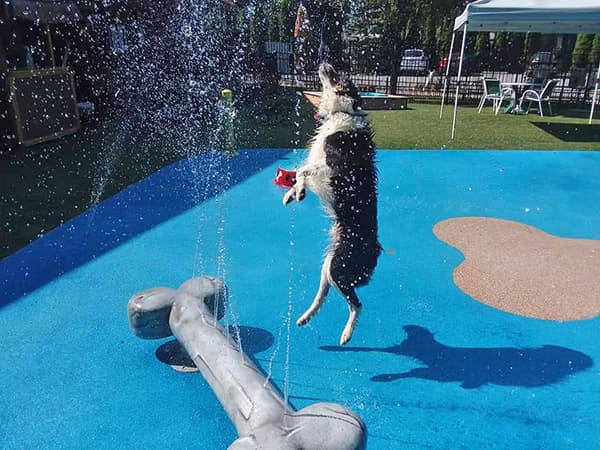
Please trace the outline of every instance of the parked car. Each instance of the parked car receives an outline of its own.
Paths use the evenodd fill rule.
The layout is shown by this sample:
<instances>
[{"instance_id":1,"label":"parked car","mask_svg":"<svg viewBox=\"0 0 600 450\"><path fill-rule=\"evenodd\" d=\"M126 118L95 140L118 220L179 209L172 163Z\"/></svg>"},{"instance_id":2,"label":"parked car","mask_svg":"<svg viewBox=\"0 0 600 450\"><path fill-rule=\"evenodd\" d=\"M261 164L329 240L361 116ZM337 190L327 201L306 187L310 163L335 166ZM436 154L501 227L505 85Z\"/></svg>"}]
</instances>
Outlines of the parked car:
<instances>
[{"instance_id":1,"label":"parked car","mask_svg":"<svg viewBox=\"0 0 600 450\"><path fill-rule=\"evenodd\" d=\"M545 79L550 78L565 70L568 64L558 58L553 52L547 51L543 51L534 53L529 60L525 70L525 73L528 78L539 79Z\"/></svg>"},{"instance_id":2,"label":"parked car","mask_svg":"<svg viewBox=\"0 0 600 450\"><path fill-rule=\"evenodd\" d=\"M400 65L400 73L427 73L429 69L430 65L430 57L426 54L424 50L420 49L408 49L404 50Z\"/></svg>"},{"instance_id":3,"label":"parked car","mask_svg":"<svg viewBox=\"0 0 600 450\"><path fill-rule=\"evenodd\" d=\"M541 52L536 52L530 59L528 63L528 67L544 67L551 68L553 64L557 63L557 58L549 51L543 51Z\"/></svg>"},{"instance_id":4,"label":"parked car","mask_svg":"<svg viewBox=\"0 0 600 450\"><path fill-rule=\"evenodd\" d=\"M462 74L467 75L474 73L479 71L480 67L477 59L474 55L468 54L464 54L463 61ZM452 75L457 75L460 61L460 53L457 52L452 54L451 60L450 73ZM448 56L444 56L439 62L438 66L438 70L441 74L445 74L447 69L448 60Z\"/></svg>"}]
</instances>

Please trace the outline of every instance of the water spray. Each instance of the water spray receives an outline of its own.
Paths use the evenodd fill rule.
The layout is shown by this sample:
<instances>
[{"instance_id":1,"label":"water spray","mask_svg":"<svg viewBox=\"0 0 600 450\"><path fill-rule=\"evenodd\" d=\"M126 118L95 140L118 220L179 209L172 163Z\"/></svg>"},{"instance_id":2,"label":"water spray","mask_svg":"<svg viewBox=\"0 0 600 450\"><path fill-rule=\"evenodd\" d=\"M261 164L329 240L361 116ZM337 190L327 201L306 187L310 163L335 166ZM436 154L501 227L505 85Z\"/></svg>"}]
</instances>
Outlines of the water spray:
<instances>
[{"instance_id":1,"label":"water spray","mask_svg":"<svg viewBox=\"0 0 600 450\"><path fill-rule=\"evenodd\" d=\"M225 156L232 157L237 155L236 137L234 124L235 112L233 104L233 92L229 89L226 88L221 91L223 110L223 126L224 140Z\"/></svg>"}]
</instances>

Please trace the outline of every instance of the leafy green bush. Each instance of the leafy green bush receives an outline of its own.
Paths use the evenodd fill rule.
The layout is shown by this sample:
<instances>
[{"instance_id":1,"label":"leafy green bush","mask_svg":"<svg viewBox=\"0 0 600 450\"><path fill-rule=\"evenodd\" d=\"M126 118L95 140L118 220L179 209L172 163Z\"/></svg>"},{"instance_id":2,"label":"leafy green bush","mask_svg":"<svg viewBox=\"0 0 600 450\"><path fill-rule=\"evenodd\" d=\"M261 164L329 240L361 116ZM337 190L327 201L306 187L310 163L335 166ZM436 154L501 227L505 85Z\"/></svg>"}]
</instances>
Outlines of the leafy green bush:
<instances>
[{"instance_id":1,"label":"leafy green bush","mask_svg":"<svg viewBox=\"0 0 600 450\"><path fill-rule=\"evenodd\" d=\"M587 66L592 47L594 36L589 34L578 34L574 49L572 55L572 67L585 67Z\"/></svg>"}]
</instances>

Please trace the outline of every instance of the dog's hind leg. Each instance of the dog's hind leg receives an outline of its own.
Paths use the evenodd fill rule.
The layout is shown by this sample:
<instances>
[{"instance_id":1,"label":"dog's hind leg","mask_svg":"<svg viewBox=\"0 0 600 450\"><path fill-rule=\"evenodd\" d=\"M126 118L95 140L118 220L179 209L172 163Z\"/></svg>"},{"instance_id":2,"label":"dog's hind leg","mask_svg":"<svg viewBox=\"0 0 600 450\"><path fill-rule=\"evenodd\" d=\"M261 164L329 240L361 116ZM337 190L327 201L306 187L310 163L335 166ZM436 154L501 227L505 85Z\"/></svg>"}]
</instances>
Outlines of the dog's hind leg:
<instances>
[{"instance_id":1,"label":"dog's hind leg","mask_svg":"<svg viewBox=\"0 0 600 450\"><path fill-rule=\"evenodd\" d=\"M349 316L340 338L340 345L346 345L350 340L362 309L362 305L353 287L348 287L337 284L333 284L342 294L347 300L349 308Z\"/></svg>"},{"instance_id":2,"label":"dog's hind leg","mask_svg":"<svg viewBox=\"0 0 600 450\"><path fill-rule=\"evenodd\" d=\"M329 281L330 277L329 273L332 257L331 255L327 255L322 266L320 284L318 291L311 305L302 315L297 321L297 326L304 326L312 317L321 308L325 301L327 295L331 286Z\"/></svg>"}]
</instances>

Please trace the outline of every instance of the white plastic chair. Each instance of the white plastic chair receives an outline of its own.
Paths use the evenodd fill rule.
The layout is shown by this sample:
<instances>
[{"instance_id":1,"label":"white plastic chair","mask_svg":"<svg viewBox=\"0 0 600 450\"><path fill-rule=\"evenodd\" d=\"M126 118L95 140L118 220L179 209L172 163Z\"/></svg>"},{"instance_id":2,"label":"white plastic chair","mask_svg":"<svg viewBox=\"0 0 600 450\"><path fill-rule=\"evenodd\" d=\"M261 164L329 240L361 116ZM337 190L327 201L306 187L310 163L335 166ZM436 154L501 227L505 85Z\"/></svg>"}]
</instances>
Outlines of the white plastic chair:
<instances>
[{"instance_id":1,"label":"white plastic chair","mask_svg":"<svg viewBox=\"0 0 600 450\"><path fill-rule=\"evenodd\" d=\"M555 88L559 80L555 79L550 79L552 80L548 80L541 92L531 89L526 90L521 97L519 104L519 110L524 111L522 106L524 101L528 101L528 106L525 112L529 113L529 109L531 105L531 103L536 102L538 105L538 112L543 118L543 109L542 104L547 103L551 115L553 115L550 101L553 89Z\"/></svg>"},{"instance_id":2,"label":"white plastic chair","mask_svg":"<svg viewBox=\"0 0 600 450\"><path fill-rule=\"evenodd\" d=\"M508 97L508 92L505 93L506 89L501 89L501 85L499 80L494 78L483 78L483 95L479 103L478 108L478 113L480 113L484 106L486 101L492 101L495 114L497 114L503 100Z\"/></svg>"}]
</instances>

